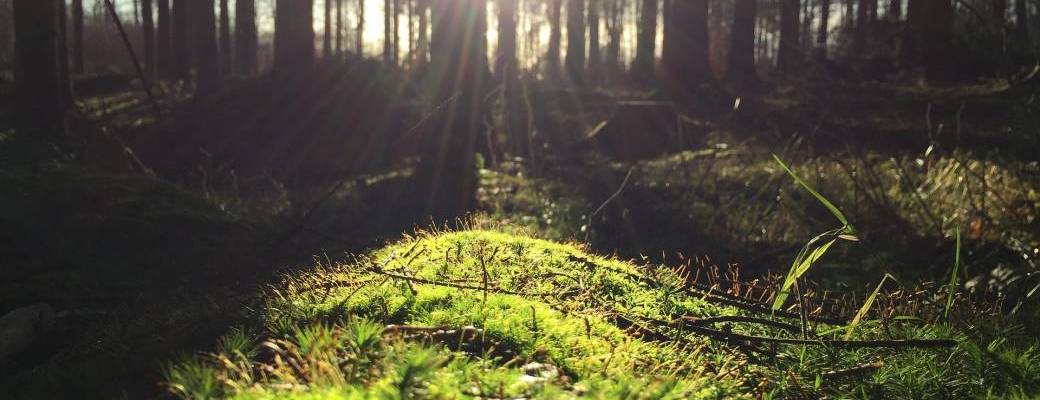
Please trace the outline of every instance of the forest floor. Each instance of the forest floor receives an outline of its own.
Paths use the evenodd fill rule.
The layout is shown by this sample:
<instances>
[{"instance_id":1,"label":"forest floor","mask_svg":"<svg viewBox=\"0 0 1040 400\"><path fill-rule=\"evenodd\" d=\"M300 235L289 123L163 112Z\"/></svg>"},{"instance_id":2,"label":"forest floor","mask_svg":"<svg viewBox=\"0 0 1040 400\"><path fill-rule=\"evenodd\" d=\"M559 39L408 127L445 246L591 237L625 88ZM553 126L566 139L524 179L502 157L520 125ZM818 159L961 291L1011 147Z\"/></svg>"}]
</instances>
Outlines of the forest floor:
<instances>
[{"instance_id":1,"label":"forest floor","mask_svg":"<svg viewBox=\"0 0 1040 400\"><path fill-rule=\"evenodd\" d=\"M416 199L408 195L408 167L369 169L359 177L304 186L270 174L246 174L204 157L175 174L148 161L163 148L141 150L137 162L111 162L111 142L132 143L187 127L181 124L155 124L143 102L125 93L102 94L79 101L85 129L105 139L79 147L78 158L57 163L10 166L0 170L0 244L5 280L0 286L0 311L42 302L58 310L57 324L29 348L0 365L0 383L18 398L212 396L248 398L498 397L716 398L720 397L1029 398L1040 393L1040 345L1036 338L1040 188L1036 99L1002 81L937 89L906 85L828 83L780 85L761 97L711 108L682 110L701 139L683 151L635 163L610 162L597 155L573 154L555 142L557 151L536 161L500 159L482 168L479 212L448 228L419 219ZM860 241L838 243L808 275L807 299L813 307L810 339L802 344L796 305L779 314L765 311L778 279L809 238L836 225L826 207L792 183L772 157L775 152L850 217ZM548 136L580 137L610 115L602 104L612 93L559 96L545 90L537 125ZM885 284L861 322L850 321L879 281ZM314 131L331 133L342 121L309 116ZM952 266L959 253L963 263L952 284L963 289L946 304ZM903 339L956 341L907 343ZM322 132L309 145L322 147Z\"/></svg>"}]
</instances>

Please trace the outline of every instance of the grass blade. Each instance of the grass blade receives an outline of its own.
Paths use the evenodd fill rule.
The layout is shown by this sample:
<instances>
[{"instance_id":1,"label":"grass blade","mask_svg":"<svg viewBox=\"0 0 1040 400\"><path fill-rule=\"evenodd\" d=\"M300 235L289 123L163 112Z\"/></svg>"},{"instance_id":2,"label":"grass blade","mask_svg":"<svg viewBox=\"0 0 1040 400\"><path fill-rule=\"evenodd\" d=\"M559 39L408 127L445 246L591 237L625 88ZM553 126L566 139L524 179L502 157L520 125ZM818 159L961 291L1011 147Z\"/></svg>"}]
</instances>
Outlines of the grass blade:
<instances>
[{"instance_id":1,"label":"grass blade","mask_svg":"<svg viewBox=\"0 0 1040 400\"><path fill-rule=\"evenodd\" d=\"M956 292L959 271L961 260L961 234L959 226L955 234L956 242L954 263L951 270L947 296L944 312L944 318L949 318L949 312L952 306L954 293Z\"/></svg>"},{"instance_id":2,"label":"grass blade","mask_svg":"<svg viewBox=\"0 0 1040 400\"><path fill-rule=\"evenodd\" d=\"M773 154L775 161L794 179L796 183L802 187L812 195L819 201L842 223L843 227L850 230L851 227L845 215L832 203L808 184L790 168L775 154Z\"/></svg>"},{"instance_id":3,"label":"grass blade","mask_svg":"<svg viewBox=\"0 0 1040 400\"><path fill-rule=\"evenodd\" d=\"M844 337L845 340L849 340L854 330L872 306L885 282L889 279L898 282L891 274L886 274L874 290L868 297L862 307L861 307L848 326L847 331Z\"/></svg>"},{"instance_id":4,"label":"grass blade","mask_svg":"<svg viewBox=\"0 0 1040 400\"><path fill-rule=\"evenodd\" d=\"M772 306L773 310L777 310L781 308L789 295L789 291L796 281L802 277L829 249L836 241L836 238L831 240L813 250L808 256L803 259L797 259L786 277L782 286Z\"/></svg>"}]
</instances>

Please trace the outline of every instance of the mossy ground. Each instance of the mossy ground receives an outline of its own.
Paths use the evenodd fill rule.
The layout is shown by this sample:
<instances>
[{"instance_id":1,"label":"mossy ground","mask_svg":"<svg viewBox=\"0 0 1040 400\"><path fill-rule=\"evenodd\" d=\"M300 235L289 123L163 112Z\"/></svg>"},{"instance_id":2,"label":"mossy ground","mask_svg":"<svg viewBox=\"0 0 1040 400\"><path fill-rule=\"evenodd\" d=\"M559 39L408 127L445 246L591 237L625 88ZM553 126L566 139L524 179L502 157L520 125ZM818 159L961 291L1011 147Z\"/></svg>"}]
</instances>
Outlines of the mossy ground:
<instances>
[{"instance_id":1,"label":"mossy ground","mask_svg":"<svg viewBox=\"0 0 1040 400\"><path fill-rule=\"evenodd\" d=\"M676 272L662 266L648 267L588 254L582 246L556 243L498 231L472 230L418 234L349 262L319 265L313 271L291 274L267 290L264 305L255 309L255 325L225 336L216 352L168 366L169 388L184 397L277 398L456 398L472 396L506 398L744 398L800 395L897 398L1029 396L1036 393L1040 359L1035 340L1008 330L1011 325L982 310L962 311L954 323L939 322L933 313L921 312L920 317L878 315L854 331L854 339L953 338L959 343L950 349L868 349L851 351L821 346L782 346L769 349L770 357L671 325L654 325L653 321L751 314L741 308L717 304L705 297L682 291L684 282ZM785 330L736 323L725 326L726 331L778 337L793 337ZM820 324L821 338L839 338L847 331ZM847 376L832 373L869 363L881 364ZM912 300L892 298L886 309L893 311Z\"/></svg>"}]
</instances>

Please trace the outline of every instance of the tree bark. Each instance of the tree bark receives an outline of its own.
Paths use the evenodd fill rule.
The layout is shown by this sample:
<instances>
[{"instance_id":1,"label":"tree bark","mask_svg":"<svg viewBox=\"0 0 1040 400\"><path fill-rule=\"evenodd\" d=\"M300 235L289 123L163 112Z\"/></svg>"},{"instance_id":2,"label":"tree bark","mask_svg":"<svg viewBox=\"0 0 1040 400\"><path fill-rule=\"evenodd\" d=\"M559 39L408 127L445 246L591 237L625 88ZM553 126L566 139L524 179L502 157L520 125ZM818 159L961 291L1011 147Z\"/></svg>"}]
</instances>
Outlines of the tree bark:
<instances>
[{"instance_id":1,"label":"tree bark","mask_svg":"<svg viewBox=\"0 0 1040 400\"><path fill-rule=\"evenodd\" d=\"M890 0L887 15L888 19L894 22L899 21L902 15L902 0Z\"/></svg>"},{"instance_id":2,"label":"tree bark","mask_svg":"<svg viewBox=\"0 0 1040 400\"><path fill-rule=\"evenodd\" d=\"M758 79L756 71L754 52L755 48L755 24L757 12L756 0L734 0L734 14L730 37L730 45L727 69L727 81L738 86L757 83Z\"/></svg>"},{"instance_id":3,"label":"tree bark","mask_svg":"<svg viewBox=\"0 0 1040 400\"><path fill-rule=\"evenodd\" d=\"M524 157L530 157L529 141L526 128L523 123L520 83L517 74L517 16L518 0L498 0L498 24L499 34L498 39L496 72L504 88L504 114L506 134L509 139L510 152L513 156Z\"/></svg>"},{"instance_id":4,"label":"tree bark","mask_svg":"<svg viewBox=\"0 0 1040 400\"><path fill-rule=\"evenodd\" d=\"M219 42L220 70L221 74L232 74L232 69L233 53L232 44L230 20L228 0L220 0L219 5L220 19Z\"/></svg>"},{"instance_id":5,"label":"tree bark","mask_svg":"<svg viewBox=\"0 0 1040 400\"><path fill-rule=\"evenodd\" d=\"M156 55L156 66L155 70L158 76L164 78L169 76L171 60L171 28L170 7L169 0L157 0L156 6L157 10Z\"/></svg>"},{"instance_id":6,"label":"tree bark","mask_svg":"<svg viewBox=\"0 0 1040 400\"><path fill-rule=\"evenodd\" d=\"M275 20L275 40L274 63L273 67L278 73L297 71L312 65L315 58L315 36L313 26L313 0L277 0Z\"/></svg>"},{"instance_id":7,"label":"tree bark","mask_svg":"<svg viewBox=\"0 0 1040 400\"><path fill-rule=\"evenodd\" d=\"M257 73L258 30L256 22L256 15L255 0L236 0L235 31L235 54L234 61L237 67L236 69L238 74L246 76L251 76Z\"/></svg>"},{"instance_id":8,"label":"tree bark","mask_svg":"<svg viewBox=\"0 0 1040 400\"><path fill-rule=\"evenodd\" d=\"M336 27L335 32L335 53L338 58L343 54L343 48L344 40L343 35L344 31L343 20L342 0L335 0L335 7L336 19L335 23Z\"/></svg>"},{"instance_id":9,"label":"tree bark","mask_svg":"<svg viewBox=\"0 0 1040 400\"><path fill-rule=\"evenodd\" d=\"M365 0L357 0L358 14L356 33L355 51L360 59L364 57L364 36L366 12L365 11Z\"/></svg>"},{"instance_id":10,"label":"tree bark","mask_svg":"<svg viewBox=\"0 0 1040 400\"><path fill-rule=\"evenodd\" d=\"M602 60L600 40L600 15L602 7L602 0L589 0L588 9L589 42L588 61L588 76L590 81L594 84L600 83L602 79Z\"/></svg>"},{"instance_id":11,"label":"tree bark","mask_svg":"<svg viewBox=\"0 0 1040 400\"><path fill-rule=\"evenodd\" d=\"M1006 22L1006 16L1008 5L1008 0L992 0L991 4L992 10L992 15L994 20L998 25L1002 29Z\"/></svg>"},{"instance_id":12,"label":"tree bark","mask_svg":"<svg viewBox=\"0 0 1040 400\"><path fill-rule=\"evenodd\" d=\"M418 12L419 16L418 27L418 39L417 37L418 46L417 63L420 67L425 66L428 60L429 50L429 38L428 33L429 29L428 22L429 0L417 0L418 4Z\"/></svg>"},{"instance_id":13,"label":"tree bark","mask_svg":"<svg viewBox=\"0 0 1040 400\"><path fill-rule=\"evenodd\" d=\"M778 71L784 75L794 72L799 66L801 61L800 14L800 0L781 0L780 5L780 35L777 62Z\"/></svg>"},{"instance_id":14,"label":"tree bark","mask_svg":"<svg viewBox=\"0 0 1040 400\"><path fill-rule=\"evenodd\" d=\"M622 0L608 0L608 14L606 27L608 35L608 43L606 51L606 62L607 72L612 80L620 74L622 69L620 55L621 43L623 32L623 5Z\"/></svg>"},{"instance_id":15,"label":"tree bark","mask_svg":"<svg viewBox=\"0 0 1040 400\"><path fill-rule=\"evenodd\" d=\"M393 24L391 16L393 7L392 0L384 0L384 23L383 58L384 66L388 67L393 65L393 48L392 37L394 36L393 31Z\"/></svg>"},{"instance_id":16,"label":"tree bark","mask_svg":"<svg viewBox=\"0 0 1040 400\"><path fill-rule=\"evenodd\" d=\"M433 126L439 130L430 135L430 142L423 147L429 150L424 154L417 178L427 199L427 211L438 218L459 216L475 206L477 181L474 155L485 112L482 99L484 79L487 75L487 56L480 53L485 47L483 39L486 31L486 10L484 0L433 0L431 4L433 19L433 33L431 43L431 94L436 104L442 104L443 110L437 112L440 120Z\"/></svg>"},{"instance_id":17,"label":"tree bark","mask_svg":"<svg viewBox=\"0 0 1040 400\"><path fill-rule=\"evenodd\" d=\"M658 12L658 0L643 0L638 28L636 56L632 66L632 73L634 78L642 81L646 81L652 78L654 70L654 64L656 48L656 39Z\"/></svg>"},{"instance_id":18,"label":"tree bark","mask_svg":"<svg viewBox=\"0 0 1040 400\"><path fill-rule=\"evenodd\" d=\"M922 67L928 80L944 80L951 76L951 65L952 47L951 34L953 15L953 6L951 0L909 0L905 40L903 47L903 57L905 64L909 67Z\"/></svg>"},{"instance_id":19,"label":"tree bark","mask_svg":"<svg viewBox=\"0 0 1040 400\"><path fill-rule=\"evenodd\" d=\"M332 30L333 29L332 6L332 0L323 0L324 4L324 21L323 44L323 58L328 59L332 58L333 45L332 41L334 37Z\"/></svg>"},{"instance_id":20,"label":"tree bark","mask_svg":"<svg viewBox=\"0 0 1040 400\"><path fill-rule=\"evenodd\" d=\"M561 16L562 0L549 0L548 4L549 8L548 13L550 28L550 34L546 59L548 64L549 72L550 76L557 76L560 70L561 56L561 41L562 37Z\"/></svg>"},{"instance_id":21,"label":"tree bark","mask_svg":"<svg viewBox=\"0 0 1040 400\"><path fill-rule=\"evenodd\" d=\"M1030 45L1029 16L1028 5L1026 0L1015 0L1015 30L1016 36L1020 44L1026 47Z\"/></svg>"},{"instance_id":22,"label":"tree bark","mask_svg":"<svg viewBox=\"0 0 1040 400\"><path fill-rule=\"evenodd\" d=\"M143 43L145 71L148 76L156 76L155 42L155 30L152 4L153 0L141 0L142 24Z\"/></svg>"},{"instance_id":23,"label":"tree bark","mask_svg":"<svg viewBox=\"0 0 1040 400\"><path fill-rule=\"evenodd\" d=\"M712 79L709 61L708 0L673 0L664 11L665 15L671 15L664 20L666 25L661 70L662 79L683 91L693 91L699 85Z\"/></svg>"},{"instance_id":24,"label":"tree bark","mask_svg":"<svg viewBox=\"0 0 1040 400\"><path fill-rule=\"evenodd\" d=\"M171 43L172 47L171 64L171 78L178 80L188 80L190 77L191 59L189 31L189 0L172 0L171 21Z\"/></svg>"},{"instance_id":25,"label":"tree bark","mask_svg":"<svg viewBox=\"0 0 1040 400\"><path fill-rule=\"evenodd\" d=\"M816 38L816 46L815 50L816 54L816 59L822 61L827 59L827 50L829 38L829 24L831 8L831 0L820 0L821 2L820 20Z\"/></svg>"},{"instance_id":26,"label":"tree bark","mask_svg":"<svg viewBox=\"0 0 1040 400\"><path fill-rule=\"evenodd\" d=\"M194 17L192 21L194 37L193 53L197 79L195 93L196 97L210 95L218 91L221 83L220 74L220 62L217 41L217 25L214 13L214 0L196 0L192 10Z\"/></svg>"},{"instance_id":27,"label":"tree bark","mask_svg":"<svg viewBox=\"0 0 1040 400\"><path fill-rule=\"evenodd\" d=\"M84 47L84 17L83 0L72 0L72 7L73 42L72 51L72 69L74 73L81 74L85 72Z\"/></svg>"},{"instance_id":28,"label":"tree bark","mask_svg":"<svg viewBox=\"0 0 1040 400\"><path fill-rule=\"evenodd\" d=\"M586 55L585 48L586 31L585 26L585 0L567 0L567 11L568 47L565 62L565 66L569 80L579 85L584 81L585 65L585 59Z\"/></svg>"},{"instance_id":29,"label":"tree bark","mask_svg":"<svg viewBox=\"0 0 1040 400\"><path fill-rule=\"evenodd\" d=\"M61 0L14 0L12 5L15 35L15 107L14 120L16 132L21 136L46 138L66 134L66 113L69 102L66 72L67 68L60 65L64 57L65 47L61 32L63 4Z\"/></svg>"}]
</instances>

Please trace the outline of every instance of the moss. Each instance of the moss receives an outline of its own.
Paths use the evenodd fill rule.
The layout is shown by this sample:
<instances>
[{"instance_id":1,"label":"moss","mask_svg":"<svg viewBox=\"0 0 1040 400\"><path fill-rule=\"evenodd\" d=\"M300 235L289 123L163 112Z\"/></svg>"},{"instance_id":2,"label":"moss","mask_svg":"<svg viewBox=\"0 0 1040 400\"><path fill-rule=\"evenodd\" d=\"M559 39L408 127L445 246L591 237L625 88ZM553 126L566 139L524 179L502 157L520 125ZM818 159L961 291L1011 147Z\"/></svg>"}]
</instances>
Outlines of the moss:
<instances>
[{"instance_id":1,"label":"moss","mask_svg":"<svg viewBox=\"0 0 1040 400\"><path fill-rule=\"evenodd\" d=\"M473 230L457 232L419 233L350 262L289 275L269 289L265 306L258 311L257 350L249 349L239 331L220 343L221 352L172 367L169 374L172 389L210 380L195 378L191 371L208 371L220 383L215 396L248 399L287 398L458 398L462 397L593 398L731 398L793 395L925 398L954 394L963 398L1036 393L1035 373L1040 362L1037 341L999 330L991 333L971 331L983 321L966 310L958 326L912 318L865 322L855 331L855 338L954 338L960 343L952 349L875 349L841 350L818 346L780 346L768 361L742 353L740 347L652 321L666 321L678 315L696 317L746 314L737 308L722 306L677 289L682 281L668 268L641 268L629 262L591 255L580 245L556 243L497 231ZM850 379L825 380L823 374L880 361L882 368ZM746 334L790 337L788 332L739 325L722 328ZM831 329L820 338L840 339L845 329ZM919 299L904 299L905 304L925 304ZM647 320L645 329L630 328ZM902 301L886 297L886 305Z\"/></svg>"}]
</instances>

